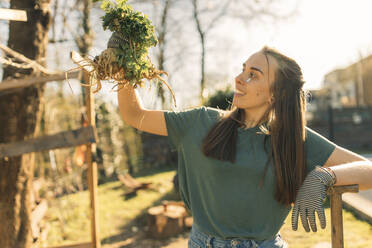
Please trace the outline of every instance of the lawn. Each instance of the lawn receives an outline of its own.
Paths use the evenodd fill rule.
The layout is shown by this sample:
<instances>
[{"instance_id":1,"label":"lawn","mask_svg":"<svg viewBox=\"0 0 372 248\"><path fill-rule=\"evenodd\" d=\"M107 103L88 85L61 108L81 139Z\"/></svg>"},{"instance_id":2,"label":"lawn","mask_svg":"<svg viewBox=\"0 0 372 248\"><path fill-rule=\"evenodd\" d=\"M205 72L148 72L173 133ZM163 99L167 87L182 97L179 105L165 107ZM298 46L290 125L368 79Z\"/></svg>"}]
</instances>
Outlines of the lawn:
<instances>
[{"instance_id":1,"label":"lawn","mask_svg":"<svg viewBox=\"0 0 372 248\"><path fill-rule=\"evenodd\" d=\"M290 248L310 248L314 247L317 243L324 242L331 243L331 235L330 212L330 208L326 208L325 210L327 221L327 225L325 229L321 229L318 224L318 231L315 233L312 232L308 233L300 226L298 231L292 231L291 226L291 213L287 218L285 223L281 230L282 237L288 242ZM346 248L350 247L355 248L372 248L372 226L366 222L356 219L351 212L344 210L343 209L344 243Z\"/></svg>"},{"instance_id":2,"label":"lawn","mask_svg":"<svg viewBox=\"0 0 372 248\"><path fill-rule=\"evenodd\" d=\"M99 232L101 240L105 243L110 243L116 239L125 238L124 230L130 230L132 233L137 231L139 227L137 219L144 215L146 209L161 202L164 198L171 199L178 198L172 189L173 187L172 181L175 171L171 171L165 171L155 174L151 172L147 175L136 178L139 182L152 182L154 186L155 190L138 191L138 195L133 198L125 200L123 193L126 191L120 182L107 183L98 187L98 202ZM47 213L47 220L50 227L48 232L47 243L43 245L50 246L81 242L89 242L90 238L89 199L89 193L85 191L79 193L68 195L54 200Z\"/></svg>"},{"instance_id":3,"label":"lawn","mask_svg":"<svg viewBox=\"0 0 372 248\"><path fill-rule=\"evenodd\" d=\"M164 199L176 199L177 195L172 189L172 179L175 173L174 169L166 171L155 171L149 172L137 177L137 180L144 182L153 182L155 190L150 190L140 191L136 197L126 200L123 198L124 188L120 182L107 183L99 186L98 195L99 233L104 247L136 247L123 245L119 246L114 246L115 243L124 242L132 238L137 234L142 237L139 233L143 233L145 222L144 214L148 208L155 204L159 204ZM87 191L82 192L55 199L49 209L47 214L49 227L47 242L45 246L59 245L71 243L86 242L90 240L90 224L88 207L89 205L89 195ZM295 232L291 230L290 214L281 230L282 237L289 243L290 248L312 248L317 244L321 242L330 242L330 213L329 208L326 208L327 226L325 230L320 230L316 233L306 233L301 226L300 230ZM349 212L344 210L344 233L345 247L362 248L372 248L372 226L365 222L357 219ZM155 245L156 241L147 241L152 242L150 247L162 247L162 242ZM183 234L183 238L187 238L187 234ZM138 248L144 246L137 244Z\"/></svg>"}]
</instances>

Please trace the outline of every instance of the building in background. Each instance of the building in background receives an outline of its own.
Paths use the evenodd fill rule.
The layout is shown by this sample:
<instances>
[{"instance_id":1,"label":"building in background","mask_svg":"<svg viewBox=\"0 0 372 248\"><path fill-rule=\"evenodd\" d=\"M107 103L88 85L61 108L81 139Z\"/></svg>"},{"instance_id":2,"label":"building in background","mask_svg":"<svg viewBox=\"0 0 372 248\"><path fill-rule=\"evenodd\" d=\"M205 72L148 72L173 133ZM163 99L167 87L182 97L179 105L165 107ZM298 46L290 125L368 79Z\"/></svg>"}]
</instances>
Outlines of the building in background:
<instances>
[{"instance_id":1,"label":"building in background","mask_svg":"<svg viewBox=\"0 0 372 248\"><path fill-rule=\"evenodd\" d=\"M356 107L363 107L372 106L372 55L371 55L353 64L352 64L345 68L332 71L325 75L323 88L321 92L323 96L328 96L330 103L333 108Z\"/></svg>"},{"instance_id":2,"label":"building in background","mask_svg":"<svg viewBox=\"0 0 372 248\"><path fill-rule=\"evenodd\" d=\"M370 128L372 124L372 55L371 55L353 64L341 69L334 70L325 75L323 85L323 87L317 90L312 90L307 98L307 111L306 116L309 126L332 141L343 147L363 151L372 149L372 129Z\"/></svg>"}]
</instances>

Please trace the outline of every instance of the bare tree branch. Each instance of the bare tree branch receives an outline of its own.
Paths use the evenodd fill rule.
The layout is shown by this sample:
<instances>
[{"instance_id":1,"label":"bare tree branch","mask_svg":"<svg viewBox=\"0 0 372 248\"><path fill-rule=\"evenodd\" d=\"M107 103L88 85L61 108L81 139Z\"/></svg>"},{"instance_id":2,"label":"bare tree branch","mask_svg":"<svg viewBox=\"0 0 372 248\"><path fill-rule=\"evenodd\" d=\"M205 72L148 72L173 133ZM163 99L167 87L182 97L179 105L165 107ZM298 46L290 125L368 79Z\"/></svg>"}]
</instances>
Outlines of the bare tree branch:
<instances>
[{"instance_id":1,"label":"bare tree branch","mask_svg":"<svg viewBox=\"0 0 372 248\"><path fill-rule=\"evenodd\" d=\"M232 17L232 18L236 18L240 19L246 23L254 19L258 19L264 17L264 16L269 17L274 21L283 20L287 20L295 16L297 13L299 2L296 2L296 4L292 10L289 13L281 14L273 9L273 5L278 2L271 0L261 1L260 4L254 4L249 1L243 1L235 0L236 3L234 4L235 8L229 10L228 15Z\"/></svg>"},{"instance_id":2,"label":"bare tree branch","mask_svg":"<svg viewBox=\"0 0 372 248\"><path fill-rule=\"evenodd\" d=\"M55 71L51 71L44 67L34 60L30 59L6 46L2 44L0 44L0 49L4 51L7 54L19 60L24 62L24 64L18 63L14 63L11 58L6 59L4 58L2 59L2 63L10 65L14 67L26 69L27 66L27 68L31 68L36 71L39 71L46 74L53 74L57 73Z\"/></svg>"},{"instance_id":3,"label":"bare tree branch","mask_svg":"<svg viewBox=\"0 0 372 248\"><path fill-rule=\"evenodd\" d=\"M225 4L221 9L219 13L215 16L205 30L205 32L207 32L214 27L218 20L222 18L222 17L226 15L228 9L231 2L232 1L228 0L225 3Z\"/></svg>"},{"instance_id":4,"label":"bare tree branch","mask_svg":"<svg viewBox=\"0 0 372 248\"><path fill-rule=\"evenodd\" d=\"M201 26L200 20L198 7L197 4L197 0L192 0L193 10L193 15L197 28L198 31L200 35L204 35L204 32Z\"/></svg>"}]
</instances>

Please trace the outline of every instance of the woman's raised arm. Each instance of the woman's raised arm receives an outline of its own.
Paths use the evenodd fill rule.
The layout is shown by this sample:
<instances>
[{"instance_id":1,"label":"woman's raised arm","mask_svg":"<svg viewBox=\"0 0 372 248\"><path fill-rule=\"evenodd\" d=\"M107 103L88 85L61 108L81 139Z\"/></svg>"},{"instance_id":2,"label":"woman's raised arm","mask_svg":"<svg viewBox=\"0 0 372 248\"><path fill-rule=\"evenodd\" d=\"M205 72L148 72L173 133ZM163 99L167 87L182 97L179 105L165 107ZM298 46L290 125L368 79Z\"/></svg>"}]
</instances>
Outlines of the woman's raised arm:
<instances>
[{"instance_id":1,"label":"woman's raised arm","mask_svg":"<svg viewBox=\"0 0 372 248\"><path fill-rule=\"evenodd\" d=\"M137 129L142 131L164 136L167 136L166 121L165 123L164 111L158 110L150 110L144 109L141 99L136 89L129 85L127 85L118 91L118 104L122 119L129 125Z\"/></svg>"}]
</instances>

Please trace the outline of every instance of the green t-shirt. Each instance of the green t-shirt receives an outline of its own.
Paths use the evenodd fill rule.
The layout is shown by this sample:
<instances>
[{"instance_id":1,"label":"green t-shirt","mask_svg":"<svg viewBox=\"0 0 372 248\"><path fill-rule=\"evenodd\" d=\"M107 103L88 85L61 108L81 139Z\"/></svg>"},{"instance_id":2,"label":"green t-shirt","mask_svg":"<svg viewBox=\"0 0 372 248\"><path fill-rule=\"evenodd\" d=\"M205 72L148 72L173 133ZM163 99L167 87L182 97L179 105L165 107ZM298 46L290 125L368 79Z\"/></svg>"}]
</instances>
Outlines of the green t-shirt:
<instances>
[{"instance_id":1,"label":"green t-shirt","mask_svg":"<svg viewBox=\"0 0 372 248\"><path fill-rule=\"evenodd\" d=\"M232 238L242 238L258 240L270 239L274 237L280 229L290 211L291 207L286 207L277 202L274 198L275 184L273 167L272 163L269 165L262 188L257 187L262 176L267 157L264 147L264 135L255 133L261 130L257 127L246 129L238 128L236 163L221 161L204 156L201 150L201 142L210 129L219 119L218 109L203 107L191 109L184 111L164 111L170 146L178 151L178 168L180 191L181 196L187 208L192 212L195 225L204 232L213 236L225 239ZM326 162L336 145L310 129L306 127L307 137L305 143L308 171L312 170L317 165L322 165Z\"/></svg>"}]
</instances>

